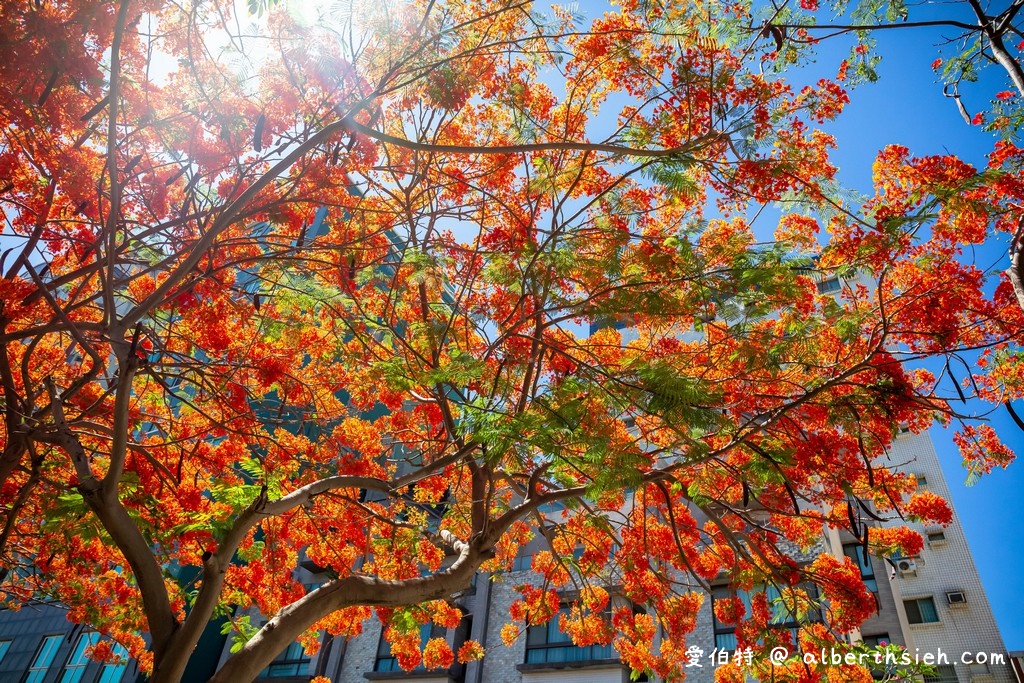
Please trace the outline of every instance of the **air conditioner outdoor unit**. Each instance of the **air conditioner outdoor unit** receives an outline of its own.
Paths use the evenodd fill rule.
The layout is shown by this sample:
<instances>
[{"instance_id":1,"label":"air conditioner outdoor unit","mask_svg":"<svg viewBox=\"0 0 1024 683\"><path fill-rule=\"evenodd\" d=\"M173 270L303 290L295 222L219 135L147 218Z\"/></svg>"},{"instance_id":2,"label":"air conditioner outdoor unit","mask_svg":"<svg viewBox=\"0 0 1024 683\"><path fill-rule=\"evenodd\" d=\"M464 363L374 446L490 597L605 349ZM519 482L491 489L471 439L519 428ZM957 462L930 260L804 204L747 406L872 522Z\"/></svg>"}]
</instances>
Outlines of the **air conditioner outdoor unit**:
<instances>
[{"instance_id":1,"label":"air conditioner outdoor unit","mask_svg":"<svg viewBox=\"0 0 1024 683\"><path fill-rule=\"evenodd\" d=\"M966 605L967 603L965 593L961 591L952 591L946 593L947 601L950 606Z\"/></svg>"},{"instance_id":2,"label":"air conditioner outdoor unit","mask_svg":"<svg viewBox=\"0 0 1024 683\"><path fill-rule=\"evenodd\" d=\"M896 564L898 571L903 575L916 575L917 571L917 561L912 559L899 559Z\"/></svg>"}]
</instances>

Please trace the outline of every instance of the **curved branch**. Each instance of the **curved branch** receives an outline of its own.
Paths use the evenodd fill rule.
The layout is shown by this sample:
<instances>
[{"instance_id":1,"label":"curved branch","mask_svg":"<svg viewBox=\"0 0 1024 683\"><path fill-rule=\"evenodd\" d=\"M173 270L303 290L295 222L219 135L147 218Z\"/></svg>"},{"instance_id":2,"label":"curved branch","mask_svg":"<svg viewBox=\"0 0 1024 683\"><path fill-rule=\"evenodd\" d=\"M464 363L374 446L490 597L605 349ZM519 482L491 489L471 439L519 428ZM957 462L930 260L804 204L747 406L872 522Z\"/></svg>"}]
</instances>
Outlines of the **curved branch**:
<instances>
[{"instance_id":1,"label":"curved branch","mask_svg":"<svg viewBox=\"0 0 1024 683\"><path fill-rule=\"evenodd\" d=\"M631 156L650 158L661 158L685 155L722 139L726 134L719 131L713 131L676 147L661 149L645 149L605 143L592 143L568 141L514 145L481 146L439 145L418 142L390 135L359 123L350 116L342 121L348 130L362 134L375 140L413 151L478 155L496 155L519 154L544 151L598 151Z\"/></svg>"},{"instance_id":2,"label":"curved branch","mask_svg":"<svg viewBox=\"0 0 1024 683\"><path fill-rule=\"evenodd\" d=\"M494 553L489 549L498 536L479 537L476 541L468 543L455 538L450 532L442 531L440 536L459 553L451 567L431 575L398 581L384 580L363 575L354 575L328 582L309 593L297 601L283 608L262 627L257 634L210 679L210 683L235 683L252 680L290 643L317 621L338 610L353 606L396 607L445 598L468 585L480 564Z\"/></svg>"},{"instance_id":3,"label":"curved branch","mask_svg":"<svg viewBox=\"0 0 1024 683\"><path fill-rule=\"evenodd\" d=\"M388 493L394 489L389 482L373 477L342 475L337 475L311 483L273 501L268 502L255 513L261 516L274 516L283 514L297 507L308 504L316 496L334 490L346 488L367 489Z\"/></svg>"},{"instance_id":4,"label":"curved branch","mask_svg":"<svg viewBox=\"0 0 1024 683\"><path fill-rule=\"evenodd\" d=\"M854 24L850 25L836 24L822 24L818 25L806 24L788 24L782 23L774 25L780 28L797 30L801 29L809 31L835 31L839 34L857 31L870 31L896 29L917 28L948 26L970 31L979 31L979 26L953 20L932 20L928 21L905 22L889 24Z\"/></svg>"},{"instance_id":5,"label":"curved branch","mask_svg":"<svg viewBox=\"0 0 1024 683\"><path fill-rule=\"evenodd\" d=\"M261 517L279 515L310 502L315 496L334 490L345 488L370 489L387 492L391 490L389 483L372 477L338 475L314 482L273 501L268 501L265 488L239 516L220 542L216 552L204 554L203 561L202 580L197 597L183 625L174 635L174 639L162 657L156 661L152 678L153 683L164 681L179 681L199 638L209 622L219 601L227 569L236 551L251 529L255 527Z\"/></svg>"},{"instance_id":6,"label":"curved branch","mask_svg":"<svg viewBox=\"0 0 1024 683\"><path fill-rule=\"evenodd\" d=\"M152 641L152 648L156 661L161 658L178 626L165 585L163 572L148 543L119 499L116 490L107 490L92 473L87 454L81 442L67 424L62 405L52 381L47 381L57 442L70 456L79 480L77 487L84 500L103 525L130 566L140 591Z\"/></svg>"},{"instance_id":7,"label":"curved branch","mask_svg":"<svg viewBox=\"0 0 1024 683\"><path fill-rule=\"evenodd\" d=\"M122 0L118 10L111 48L108 99L107 166L107 173L109 177L110 204L106 227L107 233L106 275L103 279L104 303L104 314L106 322L113 324L116 319L116 306L113 283L115 275L117 228L121 212L120 189L118 181L117 146L117 130L119 110L120 86L121 44L127 19L129 0Z\"/></svg>"}]
</instances>

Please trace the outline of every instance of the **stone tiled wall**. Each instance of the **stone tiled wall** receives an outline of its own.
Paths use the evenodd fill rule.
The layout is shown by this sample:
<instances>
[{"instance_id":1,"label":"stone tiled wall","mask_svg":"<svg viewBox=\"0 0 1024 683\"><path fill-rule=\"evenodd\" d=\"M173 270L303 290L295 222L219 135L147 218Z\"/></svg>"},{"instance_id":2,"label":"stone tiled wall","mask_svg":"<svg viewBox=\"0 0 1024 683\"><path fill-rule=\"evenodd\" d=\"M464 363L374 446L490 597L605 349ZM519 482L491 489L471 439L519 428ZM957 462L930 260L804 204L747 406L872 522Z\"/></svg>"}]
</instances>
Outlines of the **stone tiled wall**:
<instances>
[{"instance_id":1,"label":"stone tiled wall","mask_svg":"<svg viewBox=\"0 0 1024 683\"><path fill-rule=\"evenodd\" d=\"M712 601L710 595L706 595L698 615L696 630L687 638L688 645L698 648L701 654L698 662L701 666L694 666L686 667L688 683L712 683L714 679L714 665L710 658L715 649L714 628L712 614Z\"/></svg>"},{"instance_id":2,"label":"stone tiled wall","mask_svg":"<svg viewBox=\"0 0 1024 683\"><path fill-rule=\"evenodd\" d=\"M527 583L539 584L539 578L529 572L510 572L503 575L491 584L490 614L486 637L487 650L482 669L481 683L521 683L523 679L516 666L525 662L526 645L525 634L520 634L519 639L510 646L503 645L500 634L501 627L508 621L510 604L521 596L515 590L515 586Z\"/></svg>"},{"instance_id":3,"label":"stone tiled wall","mask_svg":"<svg viewBox=\"0 0 1024 683\"><path fill-rule=\"evenodd\" d=\"M375 615L363 622L363 631L360 636L347 641L341 660L341 670L330 679L335 683L366 683L365 673L373 671L382 628L380 621Z\"/></svg>"}]
</instances>

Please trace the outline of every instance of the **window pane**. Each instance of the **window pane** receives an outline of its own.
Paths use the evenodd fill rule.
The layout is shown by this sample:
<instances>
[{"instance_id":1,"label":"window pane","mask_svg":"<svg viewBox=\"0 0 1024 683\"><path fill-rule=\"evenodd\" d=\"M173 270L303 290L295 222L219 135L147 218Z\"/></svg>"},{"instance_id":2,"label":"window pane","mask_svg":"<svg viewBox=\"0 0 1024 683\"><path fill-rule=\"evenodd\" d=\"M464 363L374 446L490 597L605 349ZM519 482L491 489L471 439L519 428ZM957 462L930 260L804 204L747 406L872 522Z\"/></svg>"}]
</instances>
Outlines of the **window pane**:
<instances>
[{"instance_id":1,"label":"window pane","mask_svg":"<svg viewBox=\"0 0 1024 683\"><path fill-rule=\"evenodd\" d=\"M268 670L268 677L278 677L303 675L307 672L308 664L272 664Z\"/></svg>"},{"instance_id":2,"label":"window pane","mask_svg":"<svg viewBox=\"0 0 1024 683\"><path fill-rule=\"evenodd\" d=\"M103 668L98 683L119 683L127 666L127 662L123 662L116 664L106 664Z\"/></svg>"},{"instance_id":3,"label":"window pane","mask_svg":"<svg viewBox=\"0 0 1024 683\"><path fill-rule=\"evenodd\" d=\"M908 622L911 624L918 624L922 623L921 613L917 601L912 600L908 601L904 601L904 606L906 611Z\"/></svg>"},{"instance_id":4,"label":"window pane","mask_svg":"<svg viewBox=\"0 0 1024 683\"><path fill-rule=\"evenodd\" d=\"M957 678L955 668L950 665L936 666L936 676L925 676L924 679L926 683L957 683Z\"/></svg>"},{"instance_id":5,"label":"window pane","mask_svg":"<svg viewBox=\"0 0 1024 683\"><path fill-rule=\"evenodd\" d=\"M923 623L931 623L938 622L939 620L934 600L930 597L917 600L919 606L922 620Z\"/></svg>"},{"instance_id":6,"label":"window pane","mask_svg":"<svg viewBox=\"0 0 1024 683\"><path fill-rule=\"evenodd\" d=\"M51 636L47 636L43 641L36 655L25 679L25 683L41 683L45 677L60 645L62 638L59 634Z\"/></svg>"},{"instance_id":7,"label":"window pane","mask_svg":"<svg viewBox=\"0 0 1024 683\"><path fill-rule=\"evenodd\" d=\"M115 643L113 646L113 654L121 659L116 663L108 663L104 665L99 679L96 683L118 683L120 682L128 663L128 654L126 649L122 646Z\"/></svg>"},{"instance_id":8,"label":"window pane","mask_svg":"<svg viewBox=\"0 0 1024 683\"><path fill-rule=\"evenodd\" d=\"M546 644L547 640L547 630L546 626L529 626L527 632L527 647Z\"/></svg>"},{"instance_id":9,"label":"window pane","mask_svg":"<svg viewBox=\"0 0 1024 683\"><path fill-rule=\"evenodd\" d=\"M844 545L844 552L846 556L853 560L860 570L862 577L874 577L874 572L869 557L865 556L863 548L860 544Z\"/></svg>"},{"instance_id":10,"label":"window pane","mask_svg":"<svg viewBox=\"0 0 1024 683\"><path fill-rule=\"evenodd\" d=\"M32 668L41 667L46 668L52 663L60 644L62 637L58 635L45 637L41 646L33 663Z\"/></svg>"},{"instance_id":11,"label":"window pane","mask_svg":"<svg viewBox=\"0 0 1024 683\"><path fill-rule=\"evenodd\" d=\"M570 636L560 631L558 625L560 615L568 613L569 608L561 608L546 625L529 627L527 633L527 646L525 663L534 663L577 662L600 659L618 659L611 645L604 646L598 645L579 647L573 644Z\"/></svg>"},{"instance_id":12,"label":"window pane","mask_svg":"<svg viewBox=\"0 0 1024 683\"><path fill-rule=\"evenodd\" d=\"M390 672L399 671L399 667L397 663L397 659L388 657L388 658L380 659L376 662L375 671L382 672Z\"/></svg>"},{"instance_id":13,"label":"window pane","mask_svg":"<svg viewBox=\"0 0 1024 683\"><path fill-rule=\"evenodd\" d=\"M717 649L731 651L736 650L738 642L735 633L721 633L715 635L715 643Z\"/></svg>"},{"instance_id":14,"label":"window pane","mask_svg":"<svg viewBox=\"0 0 1024 683\"><path fill-rule=\"evenodd\" d=\"M297 642L293 642L283 651L275 659L261 674L262 677L302 676L307 674L311 657L306 655L301 645Z\"/></svg>"},{"instance_id":15,"label":"window pane","mask_svg":"<svg viewBox=\"0 0 1024 683\"><path fill-rule=\"evenodd\" d=\"M546 649L527 649L526 654L526 663L542 663L546 661L545 659Z\"/></svg>"},{"instance_id":16,"label":"window pane","mask_svg":"<svg viewBox=\"0 0 1024 683\"><path fill-rule=\"evenodd\" d=\"M4 641L0 641L0 662L2 662L11 644L11 640L6 640Z\"/></svg>"},{"instance_id":17,"label":"window pane","mask_svg":"<svg viewBox=\"0 0 1024 683\"><path fill-rule=\"evenodd\" d=\"M912 600L904 601L904 605L906 609L908 621L912 624L933 623L939 622L939 618L933 598L928 597Z\"/></svg>"},{"instance_id":18,"label":"window pane","mask_svg":"<svg viewBox=\"0 0 1024 683\"><path fill-rule=\"evenodd\" d=\"M858 566L863 581L868 590L874 593L878 592L877 582L875 578L874 570L869 556L865 554L862 544L849 544L843 546L844 554L852 560Z\"/></svg>"},{"instance_id":19,"label":"window pane","mask_svg":"<svg viewBox=\"0 0 1024 683\"><path fill-rule=\"evenodd\" d=\"M561 610L555 614L547 624L547 642L552 643L571 642L571 637L559 630L559 617L562 613L566 613L568 610Z\"/></svg>"},{"instance_id":20,"label":"window pane","mask_svg":"<svg viewBox=\"0 0 1024 683\"><path fill-rule=\"evenodd\" d=\"M79 683L82 679L82 675L85 674L85 669L86 665L82 665L81 667L76 667L73 669L65 669L65 673L60 678L60 683Z\"/></svg>"},{"instance_id":21,"label":"window pane","mask_svg":"<svg viewBox=\"0 0 1024 683\"><path fill-rule=\"evenodd\" d=\"M391 650L390 643L384 638L382 634L378 644L377 658L387 658L391 657Z\"/></svg>"},{"instance_id":22,"label":"window pane","mask_svg":"<svg viewBox=\"0 0 1024 683\"><path fill-rule=\"evenodd\" d=\"M585 648L573 647L558 648L554 649L558 652L560 661L581 661L590 659L591 651L589 647Z\"/></svg>"},{"instance_id":23,"label":"window pane","mask_svg":"<svg viewBox=\"0 0 1024 683\"><path fill-rule=\"evenodd\" d=\"M527 649L526 663L543 663L576 662L605 659L616 659L612 646L604 646L598 645L583 647L570 646L560 647L548 647Z\"/></svg>"},{"instance_id":24,"label":"window pane","mask_svg":"<svg viewBox=\"0 0 1024 683\"><path fill-rule=\"evenodd\" d=\"M60 679L60 683L78 683L81 679L89 662L86 652L87 649L93 646L99 641L100 635L98 632L85 633L79 637L75 647L66 664L65 669Z\"/></svg>"},{"instance_id":25,"label":"window pane","mask_svg":"<svg viewBox=\"0 0 1024 683\"><path fill-rule=\"evenodd\" d=\"M841 284L838 278L829 278L819 281L817 286L820 293L831 293L841 291Z\"/></svg>"}]
</instances>

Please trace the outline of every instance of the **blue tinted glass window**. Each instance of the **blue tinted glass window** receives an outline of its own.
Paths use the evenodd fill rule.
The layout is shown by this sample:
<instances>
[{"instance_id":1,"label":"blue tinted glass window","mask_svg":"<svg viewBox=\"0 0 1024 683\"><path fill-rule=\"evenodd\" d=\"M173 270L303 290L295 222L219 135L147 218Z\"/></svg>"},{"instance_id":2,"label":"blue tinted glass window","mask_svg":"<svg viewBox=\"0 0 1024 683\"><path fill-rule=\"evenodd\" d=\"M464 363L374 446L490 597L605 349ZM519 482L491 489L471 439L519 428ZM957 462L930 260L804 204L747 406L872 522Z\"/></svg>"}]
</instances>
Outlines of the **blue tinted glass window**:
<instances>
[{"instance_id":1,"label":"blue tinted glass window","mask_svg":"<svg viewBox=\"0 0 1024 683\"><path fill-rule=\"evenodd\" d=\"M60 679L60 683L79 683L89 663L89 660L86 654L87 649L93 646L99 641L100 635L98 632L84 633L79 637L74 648L65 665L63 673Z\"/></svg>"},{"instance_id":2,"label":"blue tinted glass window","mask_svg":"<svg viewBox=\"0 0 1024 683\"><path fill-rule=\"evenodd\" d=\"M391 653L391 647L382 634L378 646L378 650L374 668L374 671L383 672L398 672L402 671L396 659ZM420 648L423 649L432 636L433 630L433 625L429 622L420 627ZM423 670L422 664L416 670Z\"/></svg>"},{"instance_id":3,"label":"blue tinted glass window","mask_svg":"<svg viewBox=\"0 0 1024 683\"><path fill-rule=\"evenodd\" d=\"M118 644L114 644L113 649L114 656L120 657L117 661L108 663L104 665L99 679L96 683L120 683L121 680L128 663L128 654L126 649Z\"/></svg>"},{"instance_id":4,"label":"blue tinted glass window","mask_svg":"<svg viewBox=\"0 0 1024 683\"><path fill-rule=\"evenodd\" d=\"M546 624L529 627L527 631L526 663L543 663L576 662L592 660L617 659L618 657L611 645L593 645L580 647L573 644L571 637L561 631L558 626L560 614L569 614L569 608L562 608Z\"/></svg>"},{"instance_id":5,"label":"blue tinted glass window","mask_svg":"<svg viewBox=\"0 0 1024 683\"><path fill-rule=\"evenodd\" d=\"M261 677L273 677L302 676L307 675L311 658L305 653L301 645L297 642L293 642L261 673Z\"/></svg>"},{"instance_id":6,"label":"blue tinted glass window","mask_svg":"<svg viewBox=\"0 0 1024 683\"><path fill-rule=\"evenodd\" d=\"M60 645L62 639L62 635L53 635L44 638L28 671L25 679L25 683L42 683L55 657Z\"/></svg>"}]
</instances>

